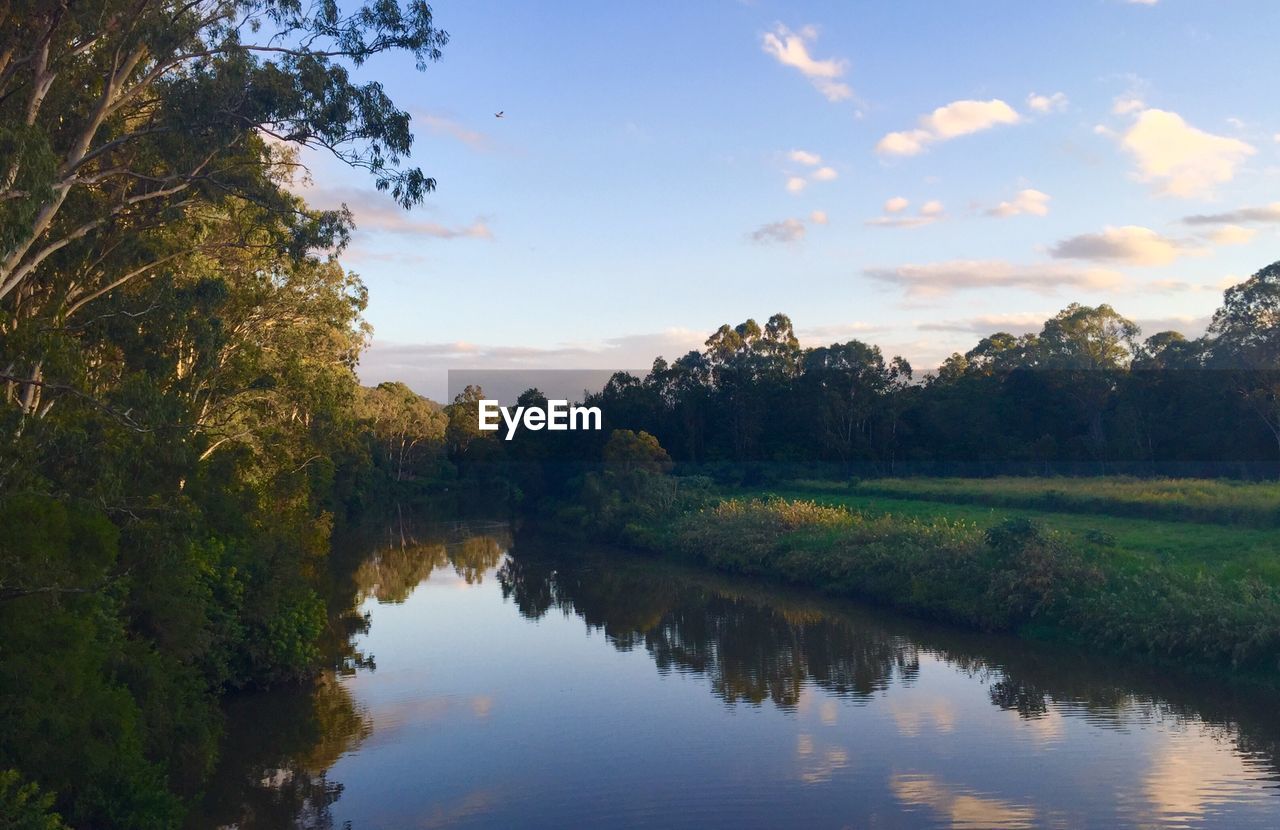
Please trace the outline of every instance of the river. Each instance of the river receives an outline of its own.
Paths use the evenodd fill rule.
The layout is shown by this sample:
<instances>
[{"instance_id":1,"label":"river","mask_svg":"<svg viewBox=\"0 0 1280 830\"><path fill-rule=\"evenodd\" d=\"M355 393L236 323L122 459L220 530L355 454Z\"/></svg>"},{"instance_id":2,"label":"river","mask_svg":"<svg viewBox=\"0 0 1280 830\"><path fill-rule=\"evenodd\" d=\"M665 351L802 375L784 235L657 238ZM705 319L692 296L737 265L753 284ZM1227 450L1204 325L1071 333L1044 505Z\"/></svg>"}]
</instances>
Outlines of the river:
<instances>
[{"instance_id":1,"label":"river","mask_svg":"<svg viewBox=\"0 0 1280 830\"><path fill-rule=\"evenodd\" d=\"M667 827L1280 827L1280 714L1274 696L1055 648L920 623L872 608L745 582L622 554L513 534L500 522L394 525L355 549L350 576L335 593L335 642L341 665L310 690L272 690L231 700L223 761L193 827L202 828Z\"/></svg>"}]
</instances>

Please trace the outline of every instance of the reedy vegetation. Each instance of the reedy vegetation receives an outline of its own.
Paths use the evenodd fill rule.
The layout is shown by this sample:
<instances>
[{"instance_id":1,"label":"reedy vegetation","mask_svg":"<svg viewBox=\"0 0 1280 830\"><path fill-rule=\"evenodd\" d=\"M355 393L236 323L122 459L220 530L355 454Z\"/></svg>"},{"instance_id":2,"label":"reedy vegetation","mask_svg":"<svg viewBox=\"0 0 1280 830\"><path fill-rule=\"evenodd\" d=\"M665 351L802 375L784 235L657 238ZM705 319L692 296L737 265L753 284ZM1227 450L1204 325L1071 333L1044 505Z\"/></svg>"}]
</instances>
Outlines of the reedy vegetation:
<instances>
[{"instance_id":1,"label":"reedy vegetation","mask_svg":"<svg viewBox=\"0 0 1280 830\"><path fill-rule=\"evenodd\" d=\"M847 488L862 494L953 503L1042 509L1054 511L1174 520L1265 528L1280 526L1280 484L1202 479L1144 479L1118 476L1103 478L1060 478L1002 477L987 479L925 478L903 479L869 479L852 483ZM828 482L807 482L808 486L829 490L847 486Z\"/></svg>"},{"instance_id":2,"label":"reedy vegetation","mask_svg":"<svg viewBox=\"0 0 1280 830\"><path fill-rule=\"evenodd\" d=\"M610 472L588 479L584 497L589 505L601 502L600 490L626 493L612 512L564 510L560 518L608 539L651 551L671 552L719 570L784 581L840 595L863 598L925 616L986 630L1009 631L1062 640L1202 671L1226 670L1280 682L1280 585L1254 576L1229 576L1211 567L1185 568L1150 557L1123 556L1104 533L1066 535L1031 519L1012 517L985 529L972 522L937 516L927 519L860 512L804 500L773 498L718 498L703 488L693 488L688 500L671 502L673 484L651 475L641 478Z\"/></svg>"}]
</instances>

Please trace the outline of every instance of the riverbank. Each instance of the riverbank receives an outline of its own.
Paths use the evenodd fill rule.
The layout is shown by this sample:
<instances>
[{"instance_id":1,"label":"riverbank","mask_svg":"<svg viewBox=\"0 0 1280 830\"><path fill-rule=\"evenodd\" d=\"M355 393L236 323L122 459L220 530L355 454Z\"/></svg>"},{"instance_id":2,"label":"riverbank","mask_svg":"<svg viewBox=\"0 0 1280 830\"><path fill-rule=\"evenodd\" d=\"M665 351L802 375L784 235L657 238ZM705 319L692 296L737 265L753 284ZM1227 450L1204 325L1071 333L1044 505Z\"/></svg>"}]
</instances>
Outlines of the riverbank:
<instances>
[{"instance_id":1,"label":"riverbank","mask_svg":"<svg viewBox=\"0 0 1280 830\"><path fill-rule=\"evenodd\" d=\"M665 483L614 482L626 494L620 512L605 510L579 526L640 550L672 556L726 572L743 574L875 602L920 616L989 631L1011 631L1027 638L1055 640L1202 672L1224 672L1280 683L1280 573L1274 532L1253 528L953 504L912 499L887 499L857 491L807 492L792 488L702 494L694 499L661 497Z\"/></svg>"}]
</instances>

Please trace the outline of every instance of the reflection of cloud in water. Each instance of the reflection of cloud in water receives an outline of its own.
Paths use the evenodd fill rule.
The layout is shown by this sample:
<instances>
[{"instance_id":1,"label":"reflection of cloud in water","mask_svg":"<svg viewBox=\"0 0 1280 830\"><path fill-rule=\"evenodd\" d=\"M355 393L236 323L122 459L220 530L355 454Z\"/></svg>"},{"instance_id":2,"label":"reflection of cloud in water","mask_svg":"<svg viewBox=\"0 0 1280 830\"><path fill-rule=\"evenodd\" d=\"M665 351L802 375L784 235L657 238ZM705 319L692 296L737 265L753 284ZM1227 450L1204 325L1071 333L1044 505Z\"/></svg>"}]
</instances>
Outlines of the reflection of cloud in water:
<instances>
[{"instance_id":1,"label":"reflection of cloud in water","mask_svg":"<svg viewBox=\"0 0 1280 830\"><path fill-rule=\"evenodd\" d=\"M470 705L471 709L476 718L481 719L486 719L492 711L493 705L493 698L488 695L482 695L471 698Z\"/></svg>"},{"instance_id":2,"label":"reflection of cloud in water","mask_svg":"<svg viewBox=\"0 0 1280 830\"><path fill-rule=\"evenodd\" d=\"M1041 748L1047 748L1057 743L1062 739L1065 729L1065 719L1062 714L1051 707L1047 712L1042 715L1030 717L1016 717L1016 721L1018 731L1030 738L1031 742Z\"/></svg>"},{"instance_id":3,"label":"reflection of cloud in water","mask_svg":"<svg viewBox=\"0 0 1280 830\"><path fill-rule=\"evenodd\" d=\"M364 745L370 748L394 743L401 739L402 733L408 729L441 721L447 717L458 717L459 710L469 710L472 716L478 720L488 719L495 701L491 695L478 695L468 698L461 698L450 694L426 698L407 698L380 704L369 713L372 721L372 737Z\"/></svg>"},{"instance_id":4,"label":"reflection of cloud in water","mask_svg":"<svg viewBox=\"0 0 1280 830\"><path fill-rule=\"evenodd\" d=\"M819 750L815 745L813 735L801 732L797 737L796 755L797 763L797 776L806 784L822 783L830 781L835 772L848 766L849 762L849 754L843 747L831 746Z\"/></svg>"},{"instance_id":5,"label":"reflection of cloud in water","mask_svg":"<svg viewBox=\"0 0 1280 830\"><path fill-rule=\"evenodd\" d=\"M1258 786L1259 780L1267 777L1264 763L1240 756L1232 747L1215 737L1210 728L1201 723L1193 723L1170 732L1167 741L1153 751L1151 767L1144 781L1144 793L1156 814L1163 822L1187 822L1202 819L1211 807L1230 803L1259 802L1268 799L1267 790Z\"/></svg>"},{"instance_id":6,"label":"reflection of cloud in water","mask_svg":"<svg viewBox=\"0 0 1280 830\"><path fill-rule=\"evenodd\" d=\"M913 693L900 695L889 702L889 709L900 734L906 737L918 737L927 726L941 734L948 734L954 730L956 717L954 705L949 699L939 696L927 696Z\"/></svg>"},{"instance_id":7,"label":"reflection of cloud in water","mask_svg":"<svg viewBox=\"0 0 1280 830\"><path fill-rule=\"evenodd\" d=\"M824 693L815 693L811 685L801 689L797 699L796 710L799 714L808 716L815 711L815 704L818 720L825 726L834 728L838 723L840 705L837 700L825 697Z\"/></svg>"},{"instance_id":8,"label":"reflection of cloud in water","mask_svg":"<svg viewBox=\"0 0 1280 830\"><path fill-rule=\"evenodd\" d=\"M424 830L443 827L453 826L475 817L480 814L492 812L495 806L501 802L501 796L493 789L483 789L474 791L451 803L433 806L429 815L419 821L415 826Z\"/></svg>"},{"instance_id":9,"label":"reflection of cloud in water","mask_svg":"<svg viewBox=\"0 0 1280 830\"><path fill-rule=\"evenodd\" d=\"M927 807L947 820L952 828L1020 828L1033 826L1037 815L1034 808L1015 804L1002 799L972 793L945 783L930 775L916 774L897 774L890 779L890 789L898 800L908 807Z\"/></svg>"}]
</instances>

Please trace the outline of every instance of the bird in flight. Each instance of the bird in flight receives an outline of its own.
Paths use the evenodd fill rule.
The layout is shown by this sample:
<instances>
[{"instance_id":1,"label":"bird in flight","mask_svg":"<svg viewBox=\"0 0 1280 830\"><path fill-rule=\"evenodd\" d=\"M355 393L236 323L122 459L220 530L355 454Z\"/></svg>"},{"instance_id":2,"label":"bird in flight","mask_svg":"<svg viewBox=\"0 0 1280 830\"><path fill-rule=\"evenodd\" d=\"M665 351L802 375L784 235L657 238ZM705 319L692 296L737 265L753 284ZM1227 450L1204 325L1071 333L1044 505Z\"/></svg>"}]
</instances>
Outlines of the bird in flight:
<instances>
[{"instance_id":1,"label":"bird in flight","mask_svg":"<svg viewBox=\"0 0 1280 830\"><path fill-rule=\"evenodd\" d=\"M504 116L504 112L506 111L500 111L496 113L495 112L495 117L498 118L503 118Z\"/></svg>"}]
</instances>

